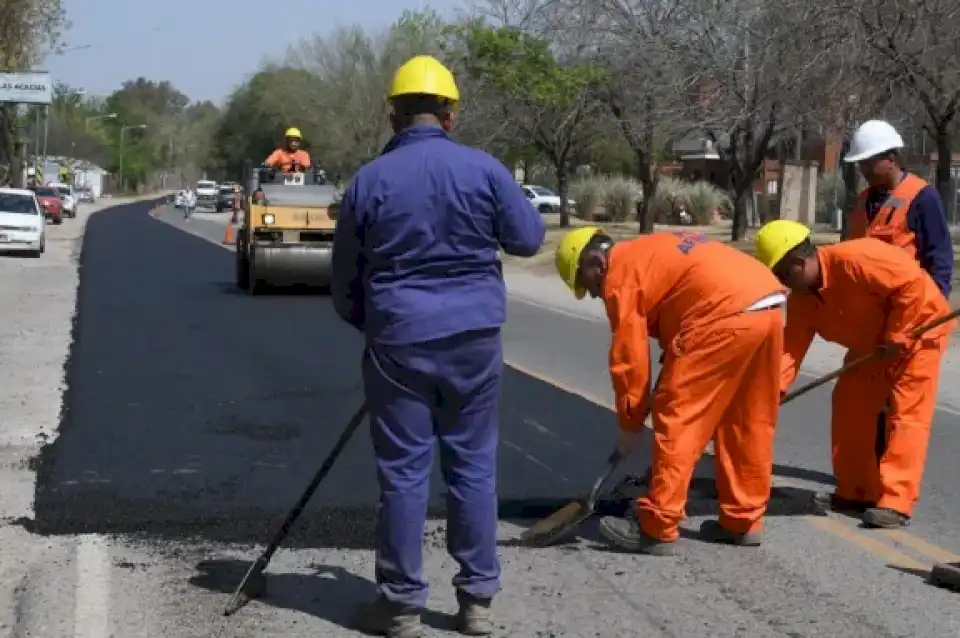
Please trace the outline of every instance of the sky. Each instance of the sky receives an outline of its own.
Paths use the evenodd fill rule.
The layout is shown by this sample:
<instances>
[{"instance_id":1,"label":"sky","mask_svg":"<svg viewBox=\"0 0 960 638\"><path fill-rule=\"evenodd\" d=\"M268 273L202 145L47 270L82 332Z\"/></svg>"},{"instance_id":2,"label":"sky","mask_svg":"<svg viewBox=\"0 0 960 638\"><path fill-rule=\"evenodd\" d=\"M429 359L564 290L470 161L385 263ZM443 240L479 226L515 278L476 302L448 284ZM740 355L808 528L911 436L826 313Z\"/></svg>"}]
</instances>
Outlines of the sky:
<instances>
[{"instance_id":1,"label":"sky","mask_svg":"<svg viewBox=\"0 0 960 638\"><path fill-rule=\"evenodd\" d=\"M301 38L327 34L337 26L358 24L372 31L388 27L405 9L420 10L431 7L443 14L448 14L465 5L461 0L61 0L72 26L65 35L67 51L61 55L49 57L40 68L52 74L55 81L86 90L89 95L109 95L125 81L141 76L154 81L168 80L193 101L210 100L219 104L269 57L282 58L288 46ZM70 52L69 47L83 47L88 47Z\"/></svg>"}]
</instances>

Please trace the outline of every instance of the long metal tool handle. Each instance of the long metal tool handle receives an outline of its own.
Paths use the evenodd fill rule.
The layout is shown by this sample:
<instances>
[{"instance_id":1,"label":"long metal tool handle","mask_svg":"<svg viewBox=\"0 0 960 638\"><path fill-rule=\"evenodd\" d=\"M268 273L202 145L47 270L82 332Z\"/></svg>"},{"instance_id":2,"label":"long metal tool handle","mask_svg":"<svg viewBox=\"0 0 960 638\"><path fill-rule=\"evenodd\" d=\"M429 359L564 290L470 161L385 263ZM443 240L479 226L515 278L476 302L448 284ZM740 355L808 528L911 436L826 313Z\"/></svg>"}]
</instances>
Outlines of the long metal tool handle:
<instances>
[{"instance_id":1,"label":"long metal tool handle","mask_svg":"<svg viewBox=\"0 0 960 638\"><path fill-rule=\"evenodd\" d=\"M289 532L292 526L302 513L318 487L329 473L341 453L367 414L367 408L365 403L356 412L340 436L330 453L321 466L296 504L290 512L264 552L257 562L266 565Z\"/></svg>"},{"instance_id":2,"label":"long metal tool handle","mask_svg":"<svg viewBox=\"0 0 960 638\"><path fill-rule=\"evenodd\" d=\"M857 358L838 369L811 382L783 396L780 403L785 404L800 396L837 378L846 372L863 364L879 356L882 351L881 347L875 351ZM933 321L916 328L911 334L911 338L917 339L927 332L942 325L947 322L960 316L960 309L957 309Z\"/></svg>"},{"instance_id":3,"label":"long metal tool handle","mask_svg":"<svg viewBox=\"0 0 960 638\"><path fill-rule=\"evenodd\" d=\"M608 459L608 465L606 470L603 475L599 477L593 486L588 497L588 507L592 510L596 503L605 485L619 467L624 457L620 452L615 450Z\"/></svg>"}]
</instances>

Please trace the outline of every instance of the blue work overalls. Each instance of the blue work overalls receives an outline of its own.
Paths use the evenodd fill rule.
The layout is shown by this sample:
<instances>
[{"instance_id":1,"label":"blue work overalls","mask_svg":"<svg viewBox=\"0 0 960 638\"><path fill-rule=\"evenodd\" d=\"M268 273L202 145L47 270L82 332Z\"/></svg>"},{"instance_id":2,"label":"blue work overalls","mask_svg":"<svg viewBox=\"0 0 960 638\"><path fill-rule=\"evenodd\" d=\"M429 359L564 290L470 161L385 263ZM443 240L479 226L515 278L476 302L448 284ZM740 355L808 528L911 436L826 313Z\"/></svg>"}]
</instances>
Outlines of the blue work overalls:
<instances>
[{"instance_id":1,"label":"blue work overalls","mask_svg":"<svg viewBox=\"0 0 960 638\"><path fill-rule=\"evenodd\" d=\"M498 252L530 257L538 251L546 234L543 221L504 166L487 153L452 142L440 127L412 126L395 135L379 158L361 168L345 192L337 224L333 260L333 299L338 315L366 334L363 374L381 493L375 575L382 597L415 608L424 608L429 590L422 574L422 548L435 441L439 439L441 470L448 488L447 549L461 567L453 583L462 594L489 599L498 591L496 460L502 356L500 329L506 318L506 294Z\"/></svg>"}]
</instances>

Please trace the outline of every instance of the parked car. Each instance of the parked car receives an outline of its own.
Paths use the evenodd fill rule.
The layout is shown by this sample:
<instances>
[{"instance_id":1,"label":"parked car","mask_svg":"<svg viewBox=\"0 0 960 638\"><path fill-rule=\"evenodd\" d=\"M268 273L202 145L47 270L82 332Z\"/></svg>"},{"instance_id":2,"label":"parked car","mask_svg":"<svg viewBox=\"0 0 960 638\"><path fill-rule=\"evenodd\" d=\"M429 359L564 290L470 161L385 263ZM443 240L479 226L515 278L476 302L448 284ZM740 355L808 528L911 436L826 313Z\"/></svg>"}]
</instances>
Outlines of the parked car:
<instances>
[{"instance_id":1,"label":"parked car","mask_svg":"<svg viewBox=\"0 0 960 638\"><path fill-rule=\"evenodd\" d=\"M33 257L39 257L45 252L46 236L46 225L42 207L33 191L26 189L0 188L0 251L17 252L24 252Z\"/></svg>"},{"instance_id":2,"label":"parked car","mask_svg":"<svg viewBox=\"0 0 960 638\"><path fill-rule=\"evenodd\" d=\"M211 208L215 208L218 200L218 196L217 183L210 180L199 180L196 184L194 191L197 201L197 206L203 206Z\"/></svg>"},{"instance_id":3,"label":"parked car","mask_svg":"<svg viewBox=\"0 0 960 638\"><path fill-rule=\"evenodd\" d=\"M559 212L561 205L560 197L550 189L541 186L533 185L523 185L522 188L525 194L530 201L541 213L546 214ZM576 204L574 200L568 198L568 208L573 208Z\"/></svg>"},{"instance_id":4,"label":"parked car","mask_svg":"<svg viewBox=\"0 0 960 638\"><path fill-rule=\"evenodd\" d=\"M63 205L64 217L75 218L77 213L77 208L78 202L72 186L64 183L52 183L47 186L55 188L59 191Z\"/></svg>"},{"instance_id":5,"label":"parked car","mask_svg":"<svg viewBox=\"0 0 960 638\"><path fill-rule=\"evenodd\" d=\"M51 221L56 225L62 224L63 220L63 206L59 190L49 186L36 187L33 191L43 210L46 219Z\"/></svg>"},{"instance_id":6,"label":"parked car","mask_svg":"<svg viewBox=\"0 0 960 638\"><path fill-rule=\"evenodd\" d=\"M95 194L91 188L84 187L76 188L77 199L78 197L79 202L88 203L94 203L96 200Z\"/></svg>"}]
</instances>

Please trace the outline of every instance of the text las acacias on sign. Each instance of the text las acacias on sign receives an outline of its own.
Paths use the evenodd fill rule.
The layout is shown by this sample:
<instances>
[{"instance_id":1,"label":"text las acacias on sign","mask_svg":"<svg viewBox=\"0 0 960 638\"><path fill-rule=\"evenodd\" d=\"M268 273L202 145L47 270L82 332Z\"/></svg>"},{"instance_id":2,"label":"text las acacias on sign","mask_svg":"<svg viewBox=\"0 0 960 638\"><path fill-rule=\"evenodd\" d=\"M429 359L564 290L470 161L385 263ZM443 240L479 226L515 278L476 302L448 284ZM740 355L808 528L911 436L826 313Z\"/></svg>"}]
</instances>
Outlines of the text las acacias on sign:
<instances>
[{"instance_id":1,"label":"text las acacias on sign","mask_svg":"<svg viewBox=\"0 0 960 638\"><path fill-rule=\"evenodd\" d=\"M51 76L45 72L23 72L21 73L0 73L0 102L48 105L52 102L53 92L53 84Z\"/></svg>"}]
</instances>

